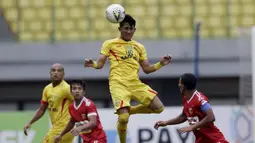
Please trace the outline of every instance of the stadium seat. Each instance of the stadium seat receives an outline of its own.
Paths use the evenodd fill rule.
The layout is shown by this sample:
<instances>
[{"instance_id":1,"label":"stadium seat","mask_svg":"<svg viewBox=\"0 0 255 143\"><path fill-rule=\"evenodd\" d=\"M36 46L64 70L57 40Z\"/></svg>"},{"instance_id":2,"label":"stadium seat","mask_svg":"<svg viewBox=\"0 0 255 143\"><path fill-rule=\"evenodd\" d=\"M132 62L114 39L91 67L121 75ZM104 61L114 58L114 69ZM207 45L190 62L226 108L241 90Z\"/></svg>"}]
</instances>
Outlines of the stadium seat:
<instances>
[{"instance_id":1,"label":"stadium seat","mask_svg":"<svg viewBox=\"0 0 255 143\"><path fill-rule=\"evenodd\" d=\"M249 27L255 24L255 0L232 0L227 3L227 1L217 0L196 0L194 4L189 0L145 0L122 0L121 3L125 8L126 12L132 15L137 21L137 30L135 36L138 39L153 39L162 38L166 39L185 38L191 38L193 31L194 22L202 22L201 33L203 38L226 37L230 36L231 37L236 36L236 27ZM12 30L17 32L21 41L30 41L39 40L44 41L54 38L57 40L103 40L119 36L118 29L118 24L112 24L106 21L105 16L105 10L107 6L113 3L119 3L121 0L91 0L87 1L83 0L76 0L72 1L68 0L19 0L17 4L15 0L2 0L0 3L0 8L4 10L5 17L9 23Z\"/></svg>"}]
</instances>

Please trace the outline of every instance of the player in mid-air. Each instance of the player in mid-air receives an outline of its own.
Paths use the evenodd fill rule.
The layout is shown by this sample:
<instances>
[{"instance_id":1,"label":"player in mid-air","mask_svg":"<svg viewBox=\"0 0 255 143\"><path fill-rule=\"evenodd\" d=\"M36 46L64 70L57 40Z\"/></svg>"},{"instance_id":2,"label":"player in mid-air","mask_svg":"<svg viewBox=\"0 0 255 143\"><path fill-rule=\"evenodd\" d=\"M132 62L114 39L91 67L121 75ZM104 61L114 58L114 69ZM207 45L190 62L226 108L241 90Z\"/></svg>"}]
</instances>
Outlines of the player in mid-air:
<instances>
[{"instance_id":1,"label":"player in mid-air","mask_svg":"<svg viewBox=\"0 0 255 143\"><path fill-rule=\"evenodd\" d=\"M186 121L188 121L188 122L190 126L179 129L179 132L182 133L193 131L194 134L196 138L195 143L228 143L225 138L223 134L221 132L214 124L215 118L211 105L210 105L207 97L200 92L196 91L197 79L193 74L190 73L186 73L181 76L179 80L179 84L180 92L183 98L183 109L182 113L178 116L172 119L165 121L158 121L154 126L155 130L162 126L173 125L182 123Z\"/></svg>"},{"instance_id":2,"label":"player in mid-air","mask_svg":"<svg viewBox=\"0 0 255 143\"><path fill-rule=\"evenodd\" d=\"M43 143L54 143L55 136L59 135L60 133L64 128L70 119L70 115L68 111L68 106L72 103L73 99L73 97L70 92L70 85L63 79L64 77L64 68L61 64L55 63L57 64L53 64L50 70L51 83L46 86L43 91L41 102L41 104L39 108L36 112L34 116L31 121L29 121L27 125L24 127L24 131L25 135L27 135L27 131L31 126L31 125L42 117L47 109L48 109L49 114L52 126L52 127L45 137L43 141ZM61 142L62 143L72 143L74 137L69 133L64 136Z\"/></svg>"},{"instance_id":3,"label":"player in mid-air","mask_svg":"<svg viewBox=\"0 0 255 143\"><path fill-rule=\"evenodd\" d=\"M73 80L71 84L70 83L71 88L71 92L74 97L74 102L69 106L69 110L71 117L71 118L65 129L55 138L55 143L57 143L62 140L62 136L63 136L70 131L73 136L75 136L79 135L83 138L84 142L85 143L107 143L106 135L101 124L99 116L95 105L92 101L85 97L84 97L86 90L86 84L84 81L80 80Z\"/></svg>"},{"instance_id":4,"label":"player in mid-air","mask_svg":"<svg viewBox=\"0 0 255 143\"><path fill-rule=\"evenodd\" d=\"M171 62L171 57L168 55L162 57L159 62L153 65L148 62L146 50L143 45L131 39L136 30L136 22L130 14L126 14L125 18L119 25L120 37L118 38L107 40L103 43L100 55L96 62L91 59L85 59L84 66L87 67L92 67L96 69L102 69L108 57L110 63L109 87L114 106L118 115L117 132L118 130L119 138L121 143L126 143L126 137L127 125L129 120L129 116L133 114L139 114L160 113L164 110L164 106L160 100L157 96L157 92L152 89L147 85L141 82L138 75L140 67L141 66L144 72L147 74L154 72L158 70ZM142 103L136 106L130 106L130 100L134 100L140 103Z\"/></svg>"}]
</instances>

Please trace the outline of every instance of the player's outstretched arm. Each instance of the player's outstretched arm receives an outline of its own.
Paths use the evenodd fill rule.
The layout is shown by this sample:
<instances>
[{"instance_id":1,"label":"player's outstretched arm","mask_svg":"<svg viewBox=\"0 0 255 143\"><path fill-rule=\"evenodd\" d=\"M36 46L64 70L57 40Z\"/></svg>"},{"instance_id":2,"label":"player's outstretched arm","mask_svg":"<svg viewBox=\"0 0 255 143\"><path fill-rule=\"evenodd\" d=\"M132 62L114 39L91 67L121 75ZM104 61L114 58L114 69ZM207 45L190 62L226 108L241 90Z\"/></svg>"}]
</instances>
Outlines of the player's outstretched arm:
<instances>
[{"instance_id":1,"label":"player's outstretched arm","mask_svg":"<svg viewBox=\"0 0 255 143\"><path fill-rule=\"evenodd\" d=\"M187 119L187 118L184 112L183 111L180 115L175 118L165 121L159 121L155 123L154 127L156 130L160 127L162 126L163 127L169 125L181 124L182 123L186 121Z\"/></svg>"},{"instance_id":2,"label":"player's outstretched arm","mask_svg":"<svg viewBox=\"0 0 255 143\"><path fill-rule=\"evenodd\" d=\"M98 59L97 61L93 61L92 59L85 59L84 63L84 67L92 67L96 69L100 69L103 68L104 65L107 59L107 56L106 56L102 54L101 54Z\"/></svg>"},{"instance_id":3,"label":"player's outstretched arm","mask_svg":"<svg viewBox=\"0 0 255 143\"><path fill-rule=\"evenodd\" d=\"M206 115L201 121L193 125L191 125L193 129L193 130L198 129L207 125L215 121L215 117L212 109L213 108L208 109L204 112ZM207 104L209 104L208 102Z\"/></svg>"},{"instance_id":4,"label":"player's outstretched arm","mask_svg":"<svg viewBox=\"0 0 255 143\"><path fill-rule=\"evenodd\" d=\"M74 137L75 136L79 135L79 133L87 130L90 130L96 127L97 125L97 120L96 115L90 115L92 116L88 116L89 122L72 130L71 133Z\"/></svg>"},{"instance_id":5,"label":"player's outstretched arm","mask_svg":"<svg viewBox=\"0 0 255 143\"><path fill-rule=\"evenodd\" d=\"M170 55L165 55L167 56L163 56L158 63L157 63L153 65L149 63L148 59L142 60L140 63L141 66L144 72L144 73L148 74L154 72L158 70L162 67L170 63L172 59Z\"/></svg>"},{"instance_id":6,"label":"player's outstretched arm","mask_svg":"<svg viewBox=\"0 0 255 143\"><path fill-rule=\"evenodd\" d=\"M48 104L44 104L42 103L35 113L35 114L31 121L27 122L29 123L24 127L24 134L27 135L27 131L31 126L32 124L41 118L44 114L48 106Z\"/></svg>"},{"instance_id":7,"label":"player's outstretched arm","mask_svg":"<svg viewBox=\"0 0 255 143\"><path fill-rule=\"evenodd\" d=\"M72 130L75 124L75 123L71 118L69 122L63 131L62 130L61 134L56 137L55 138L55 143L58 143L62 138L65 134Z\"/></svg>"},{"instance_id":8,"label":"player's outstretched arm","mask_svg":"<svg viewBox=\"0 0 255 143\"><path fill-rule=\"evenodd\" d=\"M180 129L179 130L180 133L183 133L192 131L198 129L207 125L215 121L215 117L212 109L209 103L206 102L206 103L201 106L201 110L206 116L200 121L199 122L189 126L190 127L184 127Z\"/></svg>"}]
</instances>

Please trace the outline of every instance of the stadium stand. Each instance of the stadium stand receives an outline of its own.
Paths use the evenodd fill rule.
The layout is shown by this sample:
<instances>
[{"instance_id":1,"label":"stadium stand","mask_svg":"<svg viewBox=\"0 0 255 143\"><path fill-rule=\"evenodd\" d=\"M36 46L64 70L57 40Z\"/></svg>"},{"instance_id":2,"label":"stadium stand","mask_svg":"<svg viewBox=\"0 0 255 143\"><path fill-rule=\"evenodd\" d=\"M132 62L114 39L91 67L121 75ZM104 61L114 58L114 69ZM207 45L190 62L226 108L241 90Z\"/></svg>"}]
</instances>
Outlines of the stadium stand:
<instances>
[{"instance_id":1,"label":"stadium stand","mask_svg":"<svg viewBox=\"0 0 255 143\"><path fill-rule=\"evenodd\" d=\"M192 24L198 21L202 22L202 27L201 34L204 38L219 37L232 37L236 35L235 28L240 26L244 27L254 25L255 23L255 0L206 0L208 1L200 0L193 1L189 0L161 0L157 1L153 0L122 0L122 5L124 5L126 12L131 14L138 20L137 27L139 29L136 34L136 39L150 39L161 38L165 39L188 38L192 36L193 27ZM107 6L112 3L119 3L120 0L72 0L43 0L39 1L35 0L2 0L0 3L1 8L3 8L5 12L5 16L9 23L12 30L19 34L19 39L24 41L41 40L48 40L52 39L61 40L99 40L114 37L118 34L117 27L119 25L107 23L104 17L104 12Z\"/></svg>"}]
</instances>

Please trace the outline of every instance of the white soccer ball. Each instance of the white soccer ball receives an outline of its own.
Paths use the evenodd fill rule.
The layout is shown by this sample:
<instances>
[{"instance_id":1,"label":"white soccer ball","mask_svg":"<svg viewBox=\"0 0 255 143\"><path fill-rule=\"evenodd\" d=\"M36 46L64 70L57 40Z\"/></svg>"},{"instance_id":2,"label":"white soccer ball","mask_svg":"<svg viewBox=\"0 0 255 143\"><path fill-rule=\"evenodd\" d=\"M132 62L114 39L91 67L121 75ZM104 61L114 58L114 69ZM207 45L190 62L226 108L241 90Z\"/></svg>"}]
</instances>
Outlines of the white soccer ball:
<instances>
[{"instance_id":1,"label":"white soccer ball","mask_svg":"<svg viewBox=\"0 0 255 143\"><path fill-rule=\"evenodd\" d=\"M106 12L106 17L109 22L114 23L119 23L123 21L125 17L125 9L119 4L111 4L111 5L107 7Z\"/></svg>"}]
</instances>

